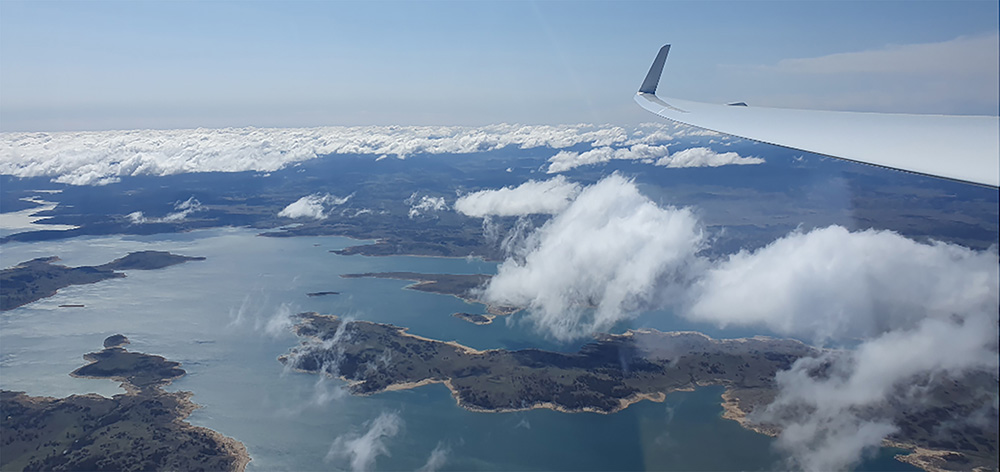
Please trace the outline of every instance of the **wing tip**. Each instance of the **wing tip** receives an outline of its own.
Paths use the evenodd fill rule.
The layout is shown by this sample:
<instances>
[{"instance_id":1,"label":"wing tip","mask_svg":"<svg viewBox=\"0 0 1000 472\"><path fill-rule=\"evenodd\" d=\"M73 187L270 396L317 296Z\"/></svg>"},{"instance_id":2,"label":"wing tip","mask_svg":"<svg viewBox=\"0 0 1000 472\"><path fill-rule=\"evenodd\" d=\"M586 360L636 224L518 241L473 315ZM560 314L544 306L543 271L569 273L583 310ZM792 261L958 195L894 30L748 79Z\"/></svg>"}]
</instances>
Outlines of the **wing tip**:
<instances>
[{"instance_id":1,"label":"wing tip","mask_svg":"<svg viewBox=\"0 0 1000 472\"><path fill-rule=\"evenodd\" d=\"M660 80L665 61L671 46L669 43L660 48L639 90L639 93L655 94L658 84Z\"/></svg>"}]
</instances>

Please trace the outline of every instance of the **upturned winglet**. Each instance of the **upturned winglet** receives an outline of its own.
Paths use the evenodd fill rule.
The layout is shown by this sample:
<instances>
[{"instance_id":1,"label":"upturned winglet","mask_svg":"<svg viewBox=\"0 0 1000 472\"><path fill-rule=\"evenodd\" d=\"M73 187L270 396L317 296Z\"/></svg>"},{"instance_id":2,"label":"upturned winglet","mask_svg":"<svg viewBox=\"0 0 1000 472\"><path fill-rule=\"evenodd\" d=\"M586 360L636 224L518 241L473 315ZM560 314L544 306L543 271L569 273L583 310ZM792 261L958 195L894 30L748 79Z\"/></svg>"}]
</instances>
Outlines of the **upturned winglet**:
<instances>
[{"instance_id":1,"label":"upturned winglet","mask_svg":"<svg viewBox=\"0 0 1000 472\"><path fill-rule=\"evenodd\" d=\"M670 45L666 44L660 49L643 82L639 90L640 93L655 94L661 76L665 61L670 49Z\"/></svg>"}]
</instances>

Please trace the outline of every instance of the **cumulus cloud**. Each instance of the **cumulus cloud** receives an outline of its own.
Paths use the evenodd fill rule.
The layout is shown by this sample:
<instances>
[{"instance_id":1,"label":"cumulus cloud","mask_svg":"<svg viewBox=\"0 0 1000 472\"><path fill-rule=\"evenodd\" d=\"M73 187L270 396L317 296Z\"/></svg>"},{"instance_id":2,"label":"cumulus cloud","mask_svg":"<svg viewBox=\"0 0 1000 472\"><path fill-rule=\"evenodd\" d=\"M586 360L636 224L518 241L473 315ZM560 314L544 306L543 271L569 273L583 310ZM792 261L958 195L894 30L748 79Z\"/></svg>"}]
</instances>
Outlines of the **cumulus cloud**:
<instances>
[{"instance_id":1,"label":"cumulus cloud","mask_svg":"<svg viewBox=\"0 0 1000 472\"><path fill-rule=\"evenodd\" d=\"M579 184L568 182L562 175L545 181L538 181L530 180L516 187L507 187L495 190L485 190L472 193L463 196L456 201L454 206L455 210L468 216L477 217L483 217L491 215L502 216L515 216L533 214L554 214L566 208L581 190Z\"/></svg>"},{"instance_id":2,"label":"cumulus cloud","mask_svg":"<svg viewBox=\"0 0 1000 472\"><path fill-rule=\"evenodd\" d=\"M434 472L440 469L447 461L447 457L450 451L450 449L440 441L432 451L427 461L424 465L417 469L418 472Z\"/></svg>"},{"instance_id":3,"label":"cumulus cloud","mask_svg":"<svg viewBox=\"0 0 1000 472\"><path fill-rule=\"evenodd\" d=\"M695 301L685 313L688 317L724 325L734 324L763 326L777 333L811 338L817 342L879 335L891 329L911 328L926 317L945 318L957 313L997 312L997 286L1000 281L996 252L981 252L946 243L919 243L893 232L870 230L852 233L838 225L806 232L794 232L756 251L733 254L707 271L694 287Z\"/></svg>"},{"instance_id":4,"label":"cumulus cloud","mask_svg":"<svg viewBox=\"0 0 1000 472\"><path fill-rule=\"evenodd\" d=\"M695 254L703 244L704 236L697 219L689 209L661 208L640 193L632 181L616 173L583 190L571 204L524 240L523 258L508 258L483 291L484 300L500 305L529 307L531 321L544 331L559 339L569 339L608 329L631 312L649 304L658 294L656 288L684 278L690 271L689 265L696 263Z\"/></svg>"},{"instance_id":5,"label":"cumulus cloud","mask_svg":"<svg viewBox=\"0 0 1000 472\"><path fill-rule=\"evenodd\" d=\"M373 470L378 456L390 456L386 440L395 436L399 433L404 423L401 417L396 412L383 412L375 419L365 423L367 431L362 434L350 433L337 437L332 444L326 457L327 462L338 460L347 460L352 471L362 471Z\"/></svg>"},{"instance_id":6,"label":"cumulus cloud","mask_svg":"<svg viewBox=\"0 0 1000 472\"><path fill-rule=\"evenodd\" d=\"M287 206L278 213L278 217L295 218L310 218L319 220L327 218L332 207L338 206L347 202L354 195L349 195L346 197L338 197L328 193L324 194L315 193L301 198Z\"/></svg>"},{"instance_id":7,"label":"cumulus cloud","mask_svg":"<svg viewBox=\"0 0 1000 472\"><path fill-rule=\"evenodd\" d=\"M699 147L684 150L671 155L668 151L668 145L635 144L629 147L616 148L608 147L599 147L581 153L573 151L561 151L549 159L550 163L546 173L557 173L564 172L577 167L609 162L613 160L631 160L673 168L692 167L716 167L726 165L736 165L759 164L764 163L764 159L756 157L743 157L735 152L717 153L709 148Z\"/></svg>"},{"instance_id":8,"label":"cumulus cloud","mask_svg":"<svg viewBox=\"0 0 1000 472\"><path fill-rule=\"evenodd\" d=\"M12 132L0 134L0 174L27 177L47 176L57 182L75 185L104 185L119 181L121 177L144 175L161 176L192 172L272 172L293 164L321 156L341 154L365 154L403 158L415 154L468 153L490 151L507 147L563 149L582 144L599 147L617 145L633 140L643 140L654 134L658 140L654 125L644 125L643 134L634 136L621 127L586 125L528 126L500 124L480 127L430 126L376 126L266 129L250 128L36 133Z\"/></svg>"},{"instance_id":9,"label":"cumulus cloud","mask_svg":"<svg viewBox=\"0 0 1000 472\"><path fill-rule=\"evenodd\" d=\"M439 211L447 210L448 206L443 197L434 197L427 195L420 196L416 191L404 202L410 206L408 214L409 218L412 219L418 216Z\"/></svg>"},{"instance_id":10,"label":"cumulus cloud","mask_svg":"<svg viewBox=\"0 0 1000 472\"><path fill-rule=\"evenodd\" d=\"M641 195L632 181L615 174L589 187L542 226L516 237L510 255L483 291L484 301L529 308L523 316L545 333L557 339L572 339L603 331L645 307L667 307L689 319L725 326L755 326L847 350L825 351L820 357L802 359L777 376L778 398L755 418L783 427L777 444L793 458L792 468L831 470L848 468L897 429L886 404L905 402L911 406L923 405L931 388L914 389L914 384L944 382L970 372L998 373L998 314L1000 310L1000 265L996 248L979 252L950 243L913 241L894 232L872 230L853 232L838 226L794 232L762 248L714 260L702 255L708 240L692 210L660 207ZM956 418L959 423L976 419Z\"/></svg>"}]
</instances>

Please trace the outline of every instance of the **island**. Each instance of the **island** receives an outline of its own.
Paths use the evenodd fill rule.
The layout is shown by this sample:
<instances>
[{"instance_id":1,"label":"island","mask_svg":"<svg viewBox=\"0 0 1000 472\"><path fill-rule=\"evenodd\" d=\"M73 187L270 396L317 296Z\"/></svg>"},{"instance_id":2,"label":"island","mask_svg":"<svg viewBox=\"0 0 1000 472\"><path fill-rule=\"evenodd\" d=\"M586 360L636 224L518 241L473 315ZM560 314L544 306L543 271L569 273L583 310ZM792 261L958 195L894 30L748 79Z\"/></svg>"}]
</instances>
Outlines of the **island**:
<instances>
[{"instance_id":1,"label":"island","mask_svg":"<svg viewBox=\"0 0 1000 472\"><path fill-rule=\"evenodd\" d=\"M454 313L452 316L465 321L478 325L486 325L492 323L496 316L491 314L473 314L462 312Z\"/></svg>"},{"instance_id":2,"label":"island","mask_svg":"<svg viewBox=\"0 0 1000 472\"><path fill-rule=\"evenodd\" d=\"M775 437L781 431L778 425L758 423L752 412L771 403L777 393L774 376L802 357L819 355L822 351L795 340L760 337L716 340L697 332L662 332L654 330L630 330L620 335L602 334L573 354L532 349L512 350L478 350L452 342L434 340L408 333L404 327L361 321L346 322L333 315L303 313L296 316L293 331L304 340L278 360L296 371L340 377L353 395L368 395L438 383L445 385L461 407L478 412L501 412L545 408L563 412L615 413L640 400L663 401L668 393L715 385L726 387L723 396L724 417L737 421L746 428ZM957 415L972 415L986 403L997 382L992 373L968 373L961 381L928 387L926 398L919 402L885 405L880 412L893 420L900 430L884 441L884 445L914 451L896 458L926 470L996 470L998 438L995 416L981 427L971 427L942 438L935 426Z\"/></svg>"},{"instance_id":3,"label":"island","mask_svg":"<svg viewBox=\"0 0 1000 472\"><path fill-rule=\"evenodd\" d=\"M321 291L319 292L312 292L305 294L309 297L315 297L331 295L339 295L339 292L335 291Z\"/></svg>"},{"instance_id":4,"label":"island","mask_svg":"<svg viewBox=\"0 0 1000 472\"><path fill-rule=\"evenodd\" d=\"M305 313L298 315L294 331L306 341L278 359L296 370L313 373L333 371L348 382L351 393L363 395L441 382L451 390L459 405L474 411L493 412L545 408L568 412L614 413L642 399L662 400L667 393L710 385L724 385L731 388L769 386L777 371L786 369L798 358L816 353L814 349L798 341L763 338L716 340L695 332L666 333L650 330L630 331L621 335L603 335L576 353L562 353L531 349L512 351L499 349L480 351L451 342L436 341L407 333L406 329L390 325L359 321L345 323L336 316ZM334 338L339 340L334 347L326 348Z\"/></svg>"},{"instance_id":5,"label":"island","mask_svg":"<svg viewBox=\"0 0 1000 472\"><path fill-rule=\"evenodd\" d=\"M109 279L126 277L125 270L154 270L190 261L204 261L205 257L192 257L177 255L162 251L140 251L101 265L72 267L56 264L60 259L54 256L34 259L0 271L0 311L7 311L55 295L58 290L73 285L91 284ZM66 304L61 307L83 307L83 304Z\"/></svg>"},{"instance_id":6,"label":"island","mask_svg":"<svg viewBox=\"0 0 1000 472\"><path fill-rule=\"evenodd\" d=\"M109 398L94 394L74 395L65 398L33 397L22 392L0 391L0 408L4 416L0 439L4 452L0 459L1 470L216 470L243 471L250 459L243 444L206 428L194 426L184 421L197 406L190 399L192 392L168 392L161 388L185 374L179 363L158 356L130 352L121 347L129 341L121 334L106 338L104 350L83 356L91 362L70 374L75 377L110 379L120 382L126 393Z\"/></svg>"},{"instance_id":7,"label":"island","mask_svg":"<svg viewBox=\"0 0 1000 472\"><path fill-rule=\"evenodd\" d=\"M489 324L494 317L509 315L515 313L521 309L520 307L488 304L478 298L477 291L488 283L492 276L484 274L433 274L409 272L376 272L371 273L341 274L342 278L375 278L404 280L416 282L405 287L407 289L453 296L469 303L478 303L486 305L486 310L490 316L488 322L480 322L481 318L472 318L454 315L459 318L477 324Z\"/></svg>"}]
</instances>

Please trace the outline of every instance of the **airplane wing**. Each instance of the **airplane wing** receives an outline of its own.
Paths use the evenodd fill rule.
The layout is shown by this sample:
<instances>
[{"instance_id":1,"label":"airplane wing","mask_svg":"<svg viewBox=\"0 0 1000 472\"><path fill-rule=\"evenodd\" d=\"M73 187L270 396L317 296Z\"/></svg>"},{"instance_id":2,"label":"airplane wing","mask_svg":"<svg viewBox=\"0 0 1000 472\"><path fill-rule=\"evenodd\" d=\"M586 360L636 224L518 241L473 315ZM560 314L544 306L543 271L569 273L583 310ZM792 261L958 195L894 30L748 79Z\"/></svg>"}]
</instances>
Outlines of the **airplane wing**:
<instances>
[{"instance_id":1,"label":"airplane wing","mask_svg":"<svg viewBox=\"0 0 1000 472\"><path fill-rule=\"evenodd\" d=\"M641 107L666 119L747 139L842 159L995 188L1000 187L1000 117L869 113L771 108L747 106L743 102L724 105L657 97L655 93L670 46L666 44L659 52L634 99Z\"/></svg>"}]
</instances>

